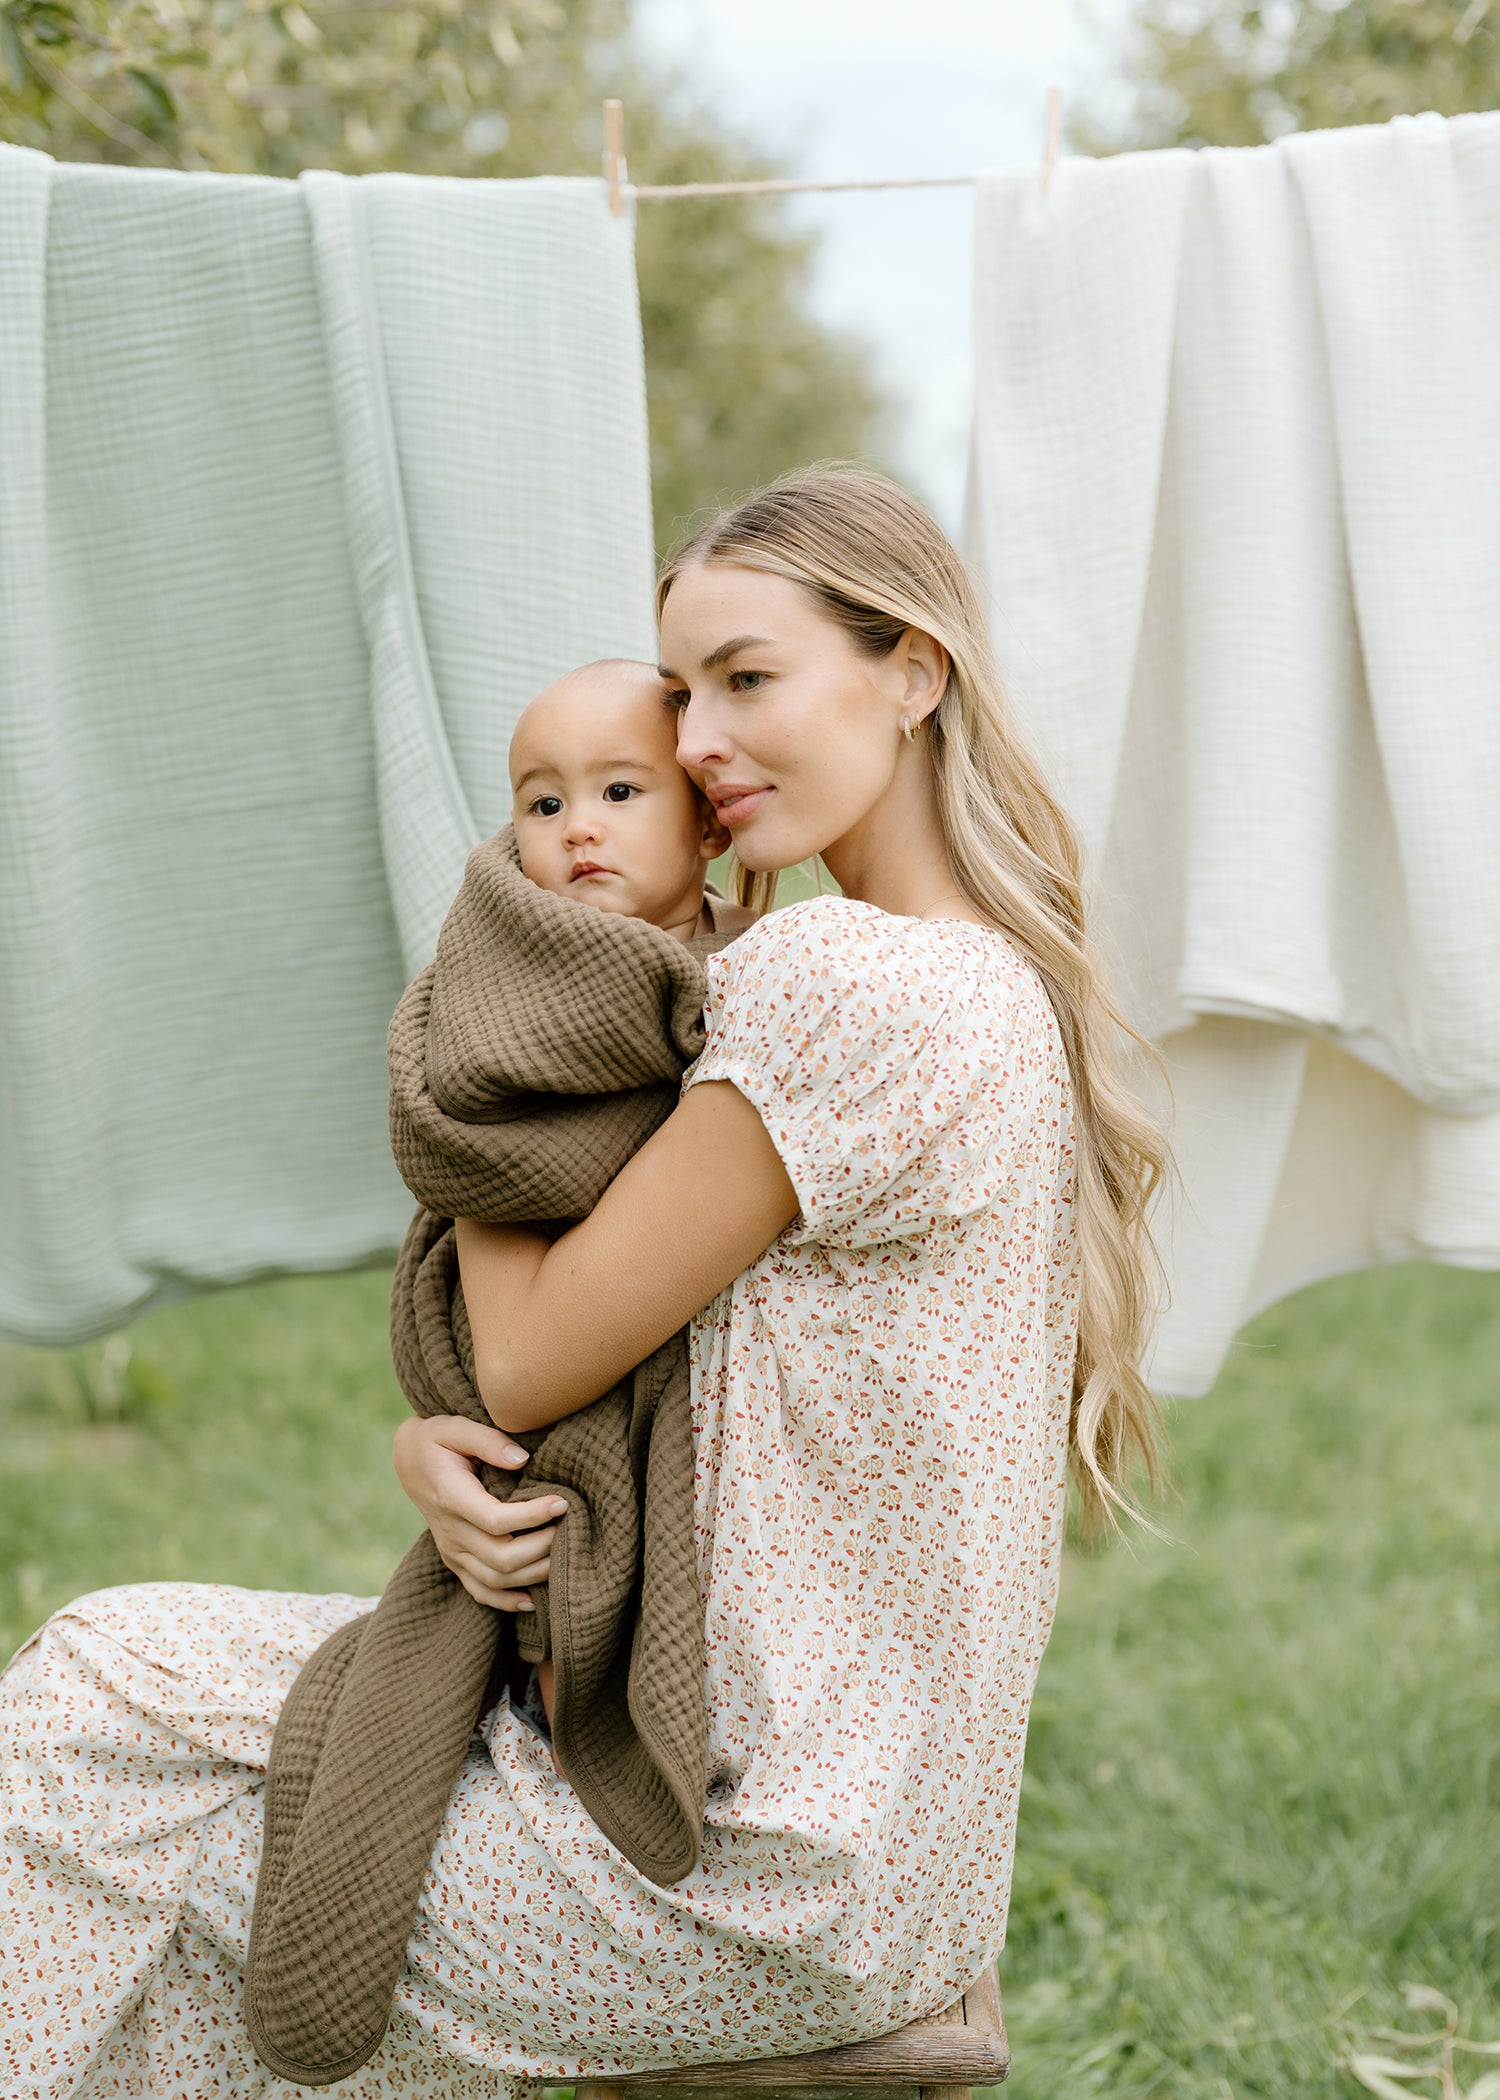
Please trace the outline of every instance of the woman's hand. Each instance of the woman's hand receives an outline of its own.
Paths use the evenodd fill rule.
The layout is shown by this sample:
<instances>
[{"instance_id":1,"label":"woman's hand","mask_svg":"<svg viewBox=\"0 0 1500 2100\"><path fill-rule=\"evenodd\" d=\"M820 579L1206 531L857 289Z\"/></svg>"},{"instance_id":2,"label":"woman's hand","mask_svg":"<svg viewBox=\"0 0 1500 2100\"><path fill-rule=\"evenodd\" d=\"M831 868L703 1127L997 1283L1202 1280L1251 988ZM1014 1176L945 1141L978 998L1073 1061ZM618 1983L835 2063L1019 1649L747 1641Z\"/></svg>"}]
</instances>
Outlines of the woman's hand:
<instances>
[{"instance_id":1,"label":"woman's hand","mask_svg":"<svg viewBox=\"0 0 1500 2100\"><path fill-rule=\"evenodd\" d=\"M527 1585L548 1580L550 1546L567 1504L555 1496L504 1502L487 1492L476 1475L477 1461L516 1471L526 1464L528 1453L505 1433L460 1416L408 1417L395 1432L394 1459L398 1480L429 1526L443 1562L477 1601L502 1611L521 1612L533 1608Z\"/></svg>"}]
</instances>

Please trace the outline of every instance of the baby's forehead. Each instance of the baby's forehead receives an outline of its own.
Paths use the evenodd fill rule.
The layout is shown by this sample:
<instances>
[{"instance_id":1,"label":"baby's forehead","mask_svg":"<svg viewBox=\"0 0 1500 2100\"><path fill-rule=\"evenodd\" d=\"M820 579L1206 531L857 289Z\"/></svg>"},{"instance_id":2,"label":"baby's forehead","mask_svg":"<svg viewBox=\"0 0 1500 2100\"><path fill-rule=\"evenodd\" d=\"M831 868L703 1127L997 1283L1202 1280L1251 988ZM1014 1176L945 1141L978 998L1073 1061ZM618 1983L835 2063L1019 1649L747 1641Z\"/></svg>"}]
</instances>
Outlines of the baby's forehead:
<instances>
[{"instance_id":1,"label":"baby's forehead","mask_svg":"<svg viewBox=\"0 0 1500 2100\"><path fill-rule=\"evenodd\" d=\"M601 666L560 681L533 699L518 720L509 751L513 783L521 773L543 768L559 772L574 772L624 763L676 768L676 718L666 699L668 688L644 667L631 667L632 676Z\"/></svg>"}]
</instances>

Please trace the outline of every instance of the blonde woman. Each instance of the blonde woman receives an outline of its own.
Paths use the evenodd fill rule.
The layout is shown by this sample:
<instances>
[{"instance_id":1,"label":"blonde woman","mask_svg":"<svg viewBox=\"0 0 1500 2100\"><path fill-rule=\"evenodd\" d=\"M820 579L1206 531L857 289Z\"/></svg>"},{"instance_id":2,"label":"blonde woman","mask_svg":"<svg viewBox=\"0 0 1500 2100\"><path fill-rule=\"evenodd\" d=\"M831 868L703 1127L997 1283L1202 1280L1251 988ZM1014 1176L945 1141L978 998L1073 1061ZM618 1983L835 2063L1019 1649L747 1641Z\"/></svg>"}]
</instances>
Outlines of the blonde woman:
<instances>
[{"instance_id":1,"label":"blonde woman","mask_svg":"<svg viewBox=\"0 0 1500 2100\"><path fill-rule=\"evenodd\" d=\"M437 1848L385 2045L344 2090L358 2095L491 2095L500 2083L786 2053L884 2033L953 1999L1002 1948L1027 1710L1055 1605L1068 1459L1089 1515L1120 1502L1130 1450L1152 1467L1152 1411L1137 1368L1151 1300L1144 1209L1162 1155L1116 1073L1118 1021L1084 940L1075 838L1009 724L971 584L949 542L909 495L869 473L821 470L778 483L711 523L670 562L658 590L663 670L683 763L732 833L747 898L765 904L777 871L819 854L842 891L770 914L712 962L707 1044L674 1114L581 1223L554 1244L519 1228L461 1227L462 1278L492 1430L412 1421L398 1435L398 1470L454 1570L486 1601L514 1610L548 1570L544 1514L484 1496L465 1454L519 1462L507 1435L574 1411L691 1319L699 1564L707 1638L711 1781L701 1866L668 1891L642 1881L595 1829L533 1730L502 1701L471 1748ZM239 2011L266 1755L280 1703L306 1654L366 1602L161 1584L99 1593L63 1610L22 1652L0 1688L9 1821L0 2083L8 2093L283 2091L250 2056Z\"/></svg>"}]
</instances>

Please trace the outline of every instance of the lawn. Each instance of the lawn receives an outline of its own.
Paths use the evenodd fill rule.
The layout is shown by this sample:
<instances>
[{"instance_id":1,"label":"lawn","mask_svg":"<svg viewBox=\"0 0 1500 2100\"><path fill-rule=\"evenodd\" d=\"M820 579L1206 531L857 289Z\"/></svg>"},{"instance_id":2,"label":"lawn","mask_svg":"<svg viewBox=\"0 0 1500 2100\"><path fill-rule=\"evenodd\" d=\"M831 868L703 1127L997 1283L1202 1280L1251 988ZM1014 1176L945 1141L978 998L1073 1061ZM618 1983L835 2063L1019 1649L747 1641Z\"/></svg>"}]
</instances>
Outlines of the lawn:
<instances>
[{"instance_id":1,"label":"lawn","mask_svg":"<svg viewBox=\"0 0 1500 2100\"><path fill-rule=\"evenodd\" d=\"M1335 1280L1274 1308L1246 1329L1212 1397L1180 1407L1172 1423L1176 1498L1162 1513L1173 1537L1070 1552L1056 1631L1038 1689L1022 1805L1011 1935L1001 1972L1015 2057L1010 2100L1358 2096L1343 2062L1352 2047L1400 2054L1371 2030L1433 2026L1400 1997L1406 1980L1441 1990L1459 2007L1461 2037L1500 2038L1500 1700L1500 1278L1412 1266ZM388 1471L389 1434L404 1409L388 1365L383 1272L262 1285L166 1308L105 1343L60 1354L0 1347L0 1647L7 1651L51 1608L88 1587L163 1575L292 1588L375 1591L416 1526ZM1487 2060L1460 2054L1460 2087L1476 2081Z\"/></svg>"}]
</instances>

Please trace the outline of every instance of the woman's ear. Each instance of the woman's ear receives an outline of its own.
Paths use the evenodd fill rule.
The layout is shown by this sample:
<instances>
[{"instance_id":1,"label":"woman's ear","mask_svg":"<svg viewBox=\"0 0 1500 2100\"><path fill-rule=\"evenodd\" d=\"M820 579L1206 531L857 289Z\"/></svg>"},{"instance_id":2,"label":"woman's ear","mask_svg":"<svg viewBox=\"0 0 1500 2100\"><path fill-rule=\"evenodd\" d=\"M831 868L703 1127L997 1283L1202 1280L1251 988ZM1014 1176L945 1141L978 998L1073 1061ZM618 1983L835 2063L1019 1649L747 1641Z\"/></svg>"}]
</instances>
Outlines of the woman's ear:
<instances>
[{"instance_id":1,"label":"woman's ear","mask_svg":"<svg viewBox=\"0 0 1500 2100\"><path fill-rule=\"evenodd\" d=\"M951 668L951 658L941 643L921 629L913 627L906 630L900 645L905 651L905 691L903 701L904 710L920 721L935 709L945 695Z\"/></svg>"}]
</instances>

